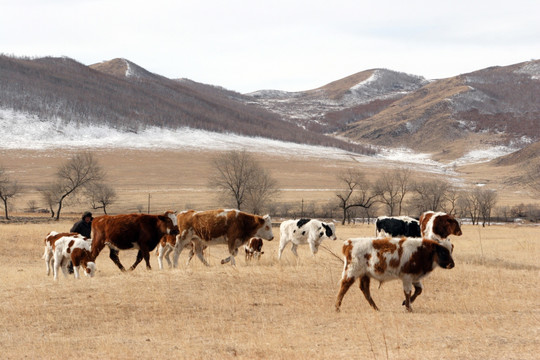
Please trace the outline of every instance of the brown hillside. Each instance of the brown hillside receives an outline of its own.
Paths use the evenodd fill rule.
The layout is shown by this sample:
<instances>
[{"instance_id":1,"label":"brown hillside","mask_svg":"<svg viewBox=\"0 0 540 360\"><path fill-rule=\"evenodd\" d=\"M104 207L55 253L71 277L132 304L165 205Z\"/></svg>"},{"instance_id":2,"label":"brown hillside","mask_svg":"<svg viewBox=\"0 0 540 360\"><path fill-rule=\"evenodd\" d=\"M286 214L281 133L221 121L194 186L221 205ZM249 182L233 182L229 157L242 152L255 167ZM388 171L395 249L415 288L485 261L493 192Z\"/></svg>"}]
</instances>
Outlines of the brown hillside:
<instances>
[{"instance_id":1,"label":"brown hillside","mask_svg":"<svg viewBox=\"0 0 540 360\"><path fill-rule=\"evenodd\" d=\"M337 100L343 97L345 93L351 89L354 86L366 80L373 75L374 70L366 70L346 77L332 82L323 86L313 90L307 91L307 93L311 95L315 95L321 91L325 93L330 99Z\"/></svg>"}]
</instances>

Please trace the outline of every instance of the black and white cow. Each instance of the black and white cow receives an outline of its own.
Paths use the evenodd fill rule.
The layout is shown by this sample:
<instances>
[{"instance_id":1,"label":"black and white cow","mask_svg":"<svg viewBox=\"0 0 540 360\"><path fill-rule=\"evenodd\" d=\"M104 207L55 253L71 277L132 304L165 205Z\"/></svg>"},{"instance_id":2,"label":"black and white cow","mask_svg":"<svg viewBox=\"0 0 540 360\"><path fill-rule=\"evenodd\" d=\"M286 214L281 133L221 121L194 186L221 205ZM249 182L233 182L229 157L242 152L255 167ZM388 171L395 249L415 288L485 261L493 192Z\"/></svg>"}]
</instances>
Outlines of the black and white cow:
<instances>
[{"instance_id":1,"label":"black and white cow","mask_svg":"<svg viewBox=\"0 0 540 360\"><path fill-rule=\"evenodd\" d=\"M337 240L335 227L334 223L327 223L314 219L302 219L298 220L287 220L282 222L280 226L280 242L278 256L280 260L283 250L290 241L293 244L291 250L295 256L298 256L296 249L298 245L309 244L312 254L314 255L318 252L318 248L321 242L326 238L333 240Z\"/></svg>"},{"instance_id":2,"label":"black and white cow","mask_svg":"<svg viewBox=\"0 0 540 360\"><path fill-rule=\"evenodd\" d=\"M377 217L376 226L376 236L381 237L387 237L385 236L396 237L402 236L409 237L421 237L420 227L419 220L411 217L405 216L389 217L385 216Z\"/></svg>"}]
</instances>

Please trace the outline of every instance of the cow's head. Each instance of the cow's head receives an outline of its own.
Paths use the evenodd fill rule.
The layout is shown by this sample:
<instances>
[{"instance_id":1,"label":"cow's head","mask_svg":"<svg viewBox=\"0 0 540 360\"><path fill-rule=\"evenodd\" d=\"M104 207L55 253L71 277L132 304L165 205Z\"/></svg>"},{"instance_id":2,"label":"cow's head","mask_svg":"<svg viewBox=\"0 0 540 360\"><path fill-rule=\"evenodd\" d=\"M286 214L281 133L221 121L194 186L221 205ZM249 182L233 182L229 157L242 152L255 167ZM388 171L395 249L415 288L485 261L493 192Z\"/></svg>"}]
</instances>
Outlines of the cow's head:
<instances>
[{"instance_id":1,"label":"cow's head","mask_svg":"<svg viewBox=\"0 0 540 360\"><path fill-rule=\"evenodd\" d=\"M167 212L163 215L158 215L158 219L159 223L158 225L162 233L170 235L177 235L179 234L179 230L177 225L176 216ZM174 222L173 220L174 217Z\"/></svg>"},{"instance_id":2,"label":"cow's head","mask_svg":"<svg viewBox=\"0 0 540 360\"><path fill-rule=\"evenodd\" d=\"M96 268L95 262L87 262L85 268L85 275L91 277L95 276Z\"/></svg>"},{"instance_id":3,"label":"cow's head","mask_svg":"<svg viewBox=\"0 0 540 360\"><path fill-rule=\"evenodd\" d=\"M452 257L451 250L449 250L448 246L445 246L441 244L435 244L435 249L436 255L434 260L441 268L448 269L452 269L455 265Z\"/></svg>"},{"instance_id":4,"label":"cow's head","mask_svg":"<svg viewBox=\"0 0 540 360\"><path fill-rule=\"evenodd\" d=\"M451 215L443 214L438 216L434 219L433 228L433 233L438 236L439 236L441 240L447 239L449 235L461 236L462 232L459 224L457 220Z\"/></svg>"},{"instance_id":5,"label":"cow's head","mask_svg":"<svg viewBox=\"0 0 540 360\"><path fill-rule=\"evenodd\" d=\"M335 225L334 223L327 223L321 222L322 227L320 233L319 232L319 237L327 236L329 239L336 240L337 238L336 234Z\"/></svg>"},{"instance_id":6,"label":"cow's head","mask_svg":"<svg viewBox=\"0 0 540 360\"><path fill-rule=\"evenodd\" d=\"M274 236L272 230L272 224L271 217L268 215L264 215L263 217L259 217L259 225L260 225L256 234L256 236L270 241L273 240Z\"/></svg>"}]
</instances>

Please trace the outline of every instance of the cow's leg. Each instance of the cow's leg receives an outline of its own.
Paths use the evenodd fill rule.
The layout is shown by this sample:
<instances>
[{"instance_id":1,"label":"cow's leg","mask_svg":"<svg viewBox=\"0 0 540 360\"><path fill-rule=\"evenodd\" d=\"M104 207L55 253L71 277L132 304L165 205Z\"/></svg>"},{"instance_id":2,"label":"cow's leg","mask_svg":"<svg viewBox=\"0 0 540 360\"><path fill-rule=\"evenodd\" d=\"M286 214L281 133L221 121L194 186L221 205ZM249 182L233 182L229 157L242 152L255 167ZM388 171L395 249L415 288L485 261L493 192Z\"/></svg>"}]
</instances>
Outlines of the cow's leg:
<instances>
[{"instance_id":1,"label":"cow's leg","mask_svg":"<svg viewBox=\"0 0 540 360\"><path fill-rule=\"evenodd\" d=\"M173 250L173 248L169 245L167 245L164 250L165 251L164 256L168 264L168 267L171 268L172 268L172 264L173 265L170 258L170 254Z\"/></svg>"},{"instance_id":2,"label":"cow's leg","mask_svg":"<svg viewBox=\"0 0 540 360\"><path fill-rule=\"evenodd\" d=\"M298 257L297 248L299 246L293 243L291 249L291 250L296 257Z\"/></svg>"},{"instance_id":3,"label":"cow's leg","mask_svg":"<svg viewBox=\"0 0 540 360\"><path fill-rule=\"evenodd\" d=\"M46 273L48 277L50 274L51 267L51 263L52 259L50 251L49 252L48 248L45 248L45 252L43 257L44 257L46 264Z\"/></svg>"},{"instance_id":4,"label":"cow's leg","mask_svg":"<svg viewBox=\"0 0 540 360\"><path fill-rule=\"evenodd\" d=\"M176 243L174 247L173 258L172 263L173 261L173 267L176 268L178 267L178 261L179 257L185 246L189 244L194 236L190 230L183 230L181 234L177 235L176 239ZM189 259L188 262L189 264Z\"/></svg>"},{"instance_id":5,"label":"cow's leg","mask_svg":"<svg viewBox=\"0 0 540 360\"><path fill-rule=\"evenodd\" d=\"M121 263L118 256L119 252L119 251L112 248L110 248L110 252L109 256L111 260L115 263L122 272L124 272L126 271L124 267Z\"/></svg>"},{"instance_id":6,"label":"cow's leg","mask_svg":"<svg viewBox=\"0 0 540 360\"><path fill-rule=\"evenodd\" d=\"M288 243L288 242L284 236L281 236L280 241L280 243L278 253L278 260L280 260L282 255L282 253Z\"/></svg>"},{"instance_id":7,"label":"cow's leg","mask_svg":"<svg viewBox=\"0 0 540 360\"><path fill-rule=\"evenodd\" d=\"M61 265L61 260L57 258L56 254L54 257L53 274L54 281L58 279L58 271Z\"/></svg>"},{"instance_id":8,"label":"cow's leg","mask_svg":"<svg viewBox=\"0 0 540 360\"><path fill-rule=\"evenodd\" d=\"M410 305L412 303L411 298L412 288L412 284L410 280L404 277L403 282L403 286L405 298L403 305L406 307L407 311L412 312L412 309Z\"/></svg>"},{"instance_id":9,"label":"cow's leg","mask_svg":"<svg viewBox=\"0 0 540 360\"><path fill-rule=\"evenodd\" d=\"M415 291L414 292L410 299L410 303L412 304L418 296L422 293L423 287L423 286L421 282L415 282L417 283L413 283ZM405 302L402 304L405 305Z\"/></svg>"},{"instance_id":10,"label":"cow's leg","mask_svg":"<svg viewBox=\"0 0 540 360\"><path fill-rule=\"evenodd\" d=\"M344 296L352 284L355 282L356 278L354 277L349 277L345 275L342 279L340 289L338 293L335 305L336 312L340 312L340 307L342 303L342 300Z\"/></svg>"},{"instance_id":11,"label":"cow's leg","mask_svg":"<svg viewBox=\"0 0 540 360\"><path fill-rule=\"evenodd\" d=\"M315 255L318 251L319 243L318 243L315 241L310 241L309 243L312 254L313 255Z\"/></svg>"},{"instance_id":12,"label":"cow's leg","mask_svg":"<svg viewBox=\"0 0 540 360\"><path fill-rule=\"evenodd\" d=\"M373 308L378 311L379 310L375 303L374 302L370 294L370 278L368 275L364 275L361 279L360 284L360 288L362 291L366 299Z\"/></svg>"},{"instance_id":13,"label":"cow's leg","mask_svg":"<svg viewBox=\"0 0 540 360\"><path fill-rule=\"evenodd\" d=\"M131 271L135 270L135 269L139 263L143 260L143 257L147 263L147 269L152 269L150 268L149 267L149 260L146 259L146 257L141 249L139 249L137 253L137 255L136 259L134 263L130 268L129 270Z\"/></svg>"},{"instance_id":14,"label":"cow's leg","mask_svg":"<svg viewBox=\"0 0 540 360\"><path fill-rule=\"evenodd\" d=\"M68 267L68 266L71 262L69 260L63 259L61 263L61 268L65 278L67 278L69 274Z\"/></svg>"},{"instance_id":15,"label":"cow's leg","mask_svg":"<svg viewBox=\"0 0 540 360\"><path fill-rule=\"evenodd\" d=\"M163 259L165 251L165 247L164 247L160 244L158 244L157 249L157 253L156 251L157 256L158 264L159 269L163 269ZM167 259L169 262L170 263L170 261L167 256ZM170 264L168 265L170 266Z\"/></svg>"},{"instance_id":16,"label":"cow's leg","mask_svg":"<svg viewBox=\"0 0 540 360\"><path fill-rule=\"evenodd\" d=\"M206 260L203 255L203 244L199 241L194 241L195 248L195 252L200 260L204 264L207 266L209 266L209 264ZM188 261L189 263L189 260Z\"/></svg>"},{"instance_id":17,"label":"cow's leg","mask_svg":"<svg viewBox=\"0 0 540 360\"><path fill-rule=\"evenodd\" d=\"M73 268L74 276L77 280L78 279L80 278L79 271L79 266L77 266L73 265Z\"/></svg>"}]
</instances>

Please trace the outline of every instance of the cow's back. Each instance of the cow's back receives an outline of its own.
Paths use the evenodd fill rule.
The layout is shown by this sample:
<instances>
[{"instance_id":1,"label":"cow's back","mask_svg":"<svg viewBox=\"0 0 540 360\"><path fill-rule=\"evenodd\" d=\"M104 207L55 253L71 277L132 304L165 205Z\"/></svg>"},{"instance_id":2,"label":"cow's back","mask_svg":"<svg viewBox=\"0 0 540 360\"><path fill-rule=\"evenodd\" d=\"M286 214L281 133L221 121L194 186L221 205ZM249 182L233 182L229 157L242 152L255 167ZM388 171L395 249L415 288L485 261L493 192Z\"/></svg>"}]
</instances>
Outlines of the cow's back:
<instances>
[{"instance_id":1,"label":"cow's back","mask_svg":"<svg viewBox=\"0 0 540 360\"><path fill-rule=\"evenodd\" d=\"M152 250L157 244L161 238L157 233L155 216L143 214L125 214L112 216L106 215L95 217L92 223L93 244L104 246L107 241L119 249L128 249L133 247L133 243L137 243L141 237L157 238L153 247L149 246Z\"/></svg>"}]
</instances>

